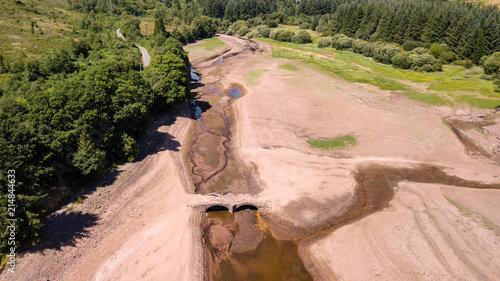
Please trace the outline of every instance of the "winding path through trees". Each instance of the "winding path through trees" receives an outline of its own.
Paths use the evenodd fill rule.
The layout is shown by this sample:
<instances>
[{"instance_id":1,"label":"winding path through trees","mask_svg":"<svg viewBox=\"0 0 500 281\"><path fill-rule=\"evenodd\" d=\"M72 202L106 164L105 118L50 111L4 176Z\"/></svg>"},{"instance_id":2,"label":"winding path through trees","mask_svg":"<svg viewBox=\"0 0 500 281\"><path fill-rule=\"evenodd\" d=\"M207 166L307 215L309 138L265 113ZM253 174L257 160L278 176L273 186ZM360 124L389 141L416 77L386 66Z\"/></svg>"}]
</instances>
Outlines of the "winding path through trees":
<instances>
[{"instance_id":1,"label":"winding path through trees","mask_svg":"<svg viewBox=\"0 0 500 281\"><path fill-rule=\"evenodd\" d=\"M140 50L142 55L142 59L144 67L147 67L150 63L150 57L148 53L147 49L137 44L136 45L139 49ZM124 36L121 34L120 29L121 28L117 28L116 31L118 37L123 39L124 40L125 40Z\"/></svg>"}]
</instances>

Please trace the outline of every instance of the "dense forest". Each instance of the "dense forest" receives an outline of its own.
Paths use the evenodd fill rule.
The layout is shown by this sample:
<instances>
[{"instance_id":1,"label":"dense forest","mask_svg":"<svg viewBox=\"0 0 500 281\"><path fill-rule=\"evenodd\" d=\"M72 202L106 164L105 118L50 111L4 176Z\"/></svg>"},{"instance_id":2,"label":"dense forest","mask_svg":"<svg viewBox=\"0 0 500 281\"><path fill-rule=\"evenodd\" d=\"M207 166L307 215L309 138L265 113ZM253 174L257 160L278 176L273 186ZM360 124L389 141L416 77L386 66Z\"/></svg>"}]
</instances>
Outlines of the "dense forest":
<instances>
[{"instance_id":1,"label":"dense forest","mask_svg":"<svg viewBox=\"0 0 500 281\"><path fill-rule=\"evenodd\" d=\"M497 6L484 6L462 1L440 1L418 0L403 1L395 0L382 1L364 0L315 0L293 1L261 0L199 0L199 2L190 1L181 5L175 1L170 2L166 1L161 16L175 28L184 24L198 25L194 20L203 15L217 19L218 30L224 32L230 24L238 20L246 20L249 26L265 24L269 27L275 27L279 24L296 25L317 31L326 36L340 33L352 38L373 42L379 41L403 44L408 41L420 42L424 44L445 44L461 58L469 58L477 65L483 56L500 51L500 13ZM189 13L184 11L194 11Z\"/></svg>"},{"instance_id":2,"label":"dense forest","mask_svg":"<svg viewBox=\"0 0 500 281\"><path fill-rule=\"evenodd\" d=\"M380 62L393 65L400 68L409 68L419 71L440 71L443 64L455 63L468 67L475 65L483 65L495 53L500 51L500 13L497 6L478 5L473 3L461 1L441 1L419 0L402 1L394 0L383 1L361 0L315 0L293 1L261 0L200 0L180 3L176 1L167 1L157 9L156 16L172 31L172 35L182 43L191 42L214 31L231 35L235 34L249 38L260 37L295 43L311 43L311 38L307 30L314 30L326 39L319 42L319 47L330 46L341 50L346 49L371 57ZM272 30L281 24L298 26L303 30L298 32L285 29ZM500 63L495 59L493 65Z\"/></svg>"},{"instance_id":3,"label":"dense forest","mask_svg":"<svg viewBox=\"0 0 500 281\"><path fill-rule=\"evenodd\" d=\"M68 186L74 191L103 176L114 163L134 160L140 152L136 139L155 115L173 108L189 95L188 74L189 61L181 43L172 38L167 38L157 47L158 51L145 71L140 71L142 63L140 53L133 41L124 41L117 37L114 28L120 20L93 13L81 19L86 24L80 25L83 37L72 43L70 48L55 50L40 58L30 58L5 67L10 75L1 85L0 114L0 186L8 187L7 170L15 170L15 216L17 220L16 239L18 243L36 242L45 212L50 204L45 198L53 186ZM11 247L8 243L7 220L1 220L2 236L0 248L3 254ZM2 202L0 209L3 218L8 217L9 192L3 187L0 191Z\"/></svg>"},{"instance_id":4,"label":"dense forest","mask_svg":"<svg viewBox=\"0 0 500 281\"><path fill-rule=\"evenodd\" d=\"M76 190L101 177L115 164L124 161L133 161L140 152L136 140L155 115L173 109L189 96L188 73L189 61L181 44L212 36L216 32L253 37L270 37L276 40L310 44L312 38L306 30L313 30L325 37L316 42L320 47L331 46L340 49L349 49L373 57L378 61L421 71L439 71L442 62L463 61L484 66L487 74L499 73L500 66L500 13L497 6L482 6L462 1L400 0L303 0L299 1L263 0L139 0L67 0L67 8L82 15L73 21L73 32L77 38L67 47L48 51L42 56L10 55L0 54L0 72L3 76L0 86L0 192L2 203L0 209L3 218L8 216L7 171L14 169L16 173L16 214L18 221L17 238L20 243L35 243L40 239L39 234L47 210L45 197L53 187L68 186ZM150 66L142 70L139 49L134 45L144 41L154 54ZM146 17L155 23L153 33L147 35L141 34L140 21ZM1 219L1 237L0 252L8 252L6 221ZM281 24L300 26L302 30L296 33L275 28ZM116 36L114 29L119 26L127 39L123 41Z\"/></svg>"}]
</instances>

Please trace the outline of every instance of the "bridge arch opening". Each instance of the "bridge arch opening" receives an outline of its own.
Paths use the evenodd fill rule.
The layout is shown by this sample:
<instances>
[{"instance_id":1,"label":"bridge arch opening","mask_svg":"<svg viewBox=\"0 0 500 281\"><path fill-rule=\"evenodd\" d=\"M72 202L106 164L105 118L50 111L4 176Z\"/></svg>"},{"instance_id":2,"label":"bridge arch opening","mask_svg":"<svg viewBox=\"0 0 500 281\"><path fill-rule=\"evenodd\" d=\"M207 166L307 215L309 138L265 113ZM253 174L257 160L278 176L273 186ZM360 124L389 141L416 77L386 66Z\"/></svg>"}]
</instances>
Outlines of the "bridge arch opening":
<instances>
[{"instance_id":1,"label":"bridge arch opening","mask_svg":"<svg viewBox=\"0 0 500 281\"><path fill-rule=\"evenodd\" d=\"M221 211L229 211L229 208L225 206L219 205L215 205L208 207L206 210L206 212Z\"/></svg>"},{"instance_id":2,"label":"bridge arch opening","mask_svg":"<svg viewBox=\"0 0 500 281\"><path fill-rule=\"evenodd\" d=\"M245 205L241 205L235 209L235 213L236 212L244 210L258 210L258 207L254 206L256 205L247 204L243 204Z\"/></svg>"}]
</instances>

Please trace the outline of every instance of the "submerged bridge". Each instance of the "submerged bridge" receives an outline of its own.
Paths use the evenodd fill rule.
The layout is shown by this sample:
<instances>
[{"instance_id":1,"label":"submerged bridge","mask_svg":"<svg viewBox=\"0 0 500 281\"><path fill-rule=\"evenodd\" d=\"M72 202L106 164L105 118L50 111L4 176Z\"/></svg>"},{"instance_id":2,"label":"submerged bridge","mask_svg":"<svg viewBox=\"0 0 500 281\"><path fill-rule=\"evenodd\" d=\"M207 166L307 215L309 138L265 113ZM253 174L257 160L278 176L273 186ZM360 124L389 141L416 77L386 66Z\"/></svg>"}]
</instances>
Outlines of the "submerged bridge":
<instances>
[{"instance_id":1,"label":"submerged bridge","mask_svg":"<svg viewBox=\"0 0 500 281\"><path fill-rule=\"evenodd\" d=\"M224 196L218 197L218 195L212 195L215 200L209 200L212 202L205 202L192 205L192 207L196 208L203 212L222 211L227 211L231 213L235 213L244 210L258 210L266 207L266 204L257 199L255 200L248 198L241 200L243 198L231 198L234 196Z\"/></svg>"}]
</instances>

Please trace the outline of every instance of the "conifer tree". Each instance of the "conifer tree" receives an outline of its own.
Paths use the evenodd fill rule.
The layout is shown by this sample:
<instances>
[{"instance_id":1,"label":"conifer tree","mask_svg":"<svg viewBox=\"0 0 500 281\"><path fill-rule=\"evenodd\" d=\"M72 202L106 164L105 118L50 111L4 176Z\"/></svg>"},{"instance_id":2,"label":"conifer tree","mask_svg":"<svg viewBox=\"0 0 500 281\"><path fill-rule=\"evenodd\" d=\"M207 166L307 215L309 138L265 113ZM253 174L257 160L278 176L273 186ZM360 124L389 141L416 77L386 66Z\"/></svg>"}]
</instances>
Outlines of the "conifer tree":
<instances>
[{"instance_id":1,"label":"conifer tree","mask_svg":"<svg viewBox=\"0 0 500 281\"><path fill-rule=\"evenodd\" d=\"M477 37L476 38L474 47L473 52L471 58L474 64L478 64L483 55L485 55L485 41L483 29L480 29Z\"/></svg>"},{"instance_id":2,"label":"conifer tree","mask_svg":"<svg viewBox=\"0 0 500 281\"><path fill-rule=\"evenodd\" d=\"M464 58L470 58L475 49L476 42L475 41L478 37L480 28L478 19L476 19L475 23L471 25L465 29L459 42L457 47L457 51L460 56Z\"/></svg>"},{"instance_id":3,"label":"conifer tree","mask_svg":"<svg viewBox=\"0 0 500 281\"><path fill-rule=\"evenodd\" d=\"M166 31L164 23L163 18L161 15L157 15L155 22L154 33L153 33L155 37L160 36L166 37Z\"/></svg>"},{"instance_id":4,"label":"conifer tree","mask_svg":"<svg viewBox=\"0 0 500 281\"><path fill-rule=\"evenodd\" d=\"M441 13L434 11L429 10L429 12L423 33L421 38L423 42L432 43L438 43L442 41L443 37L448 26L448 23L444 14L445 13Z\"/></svg>"}]
</instances>

